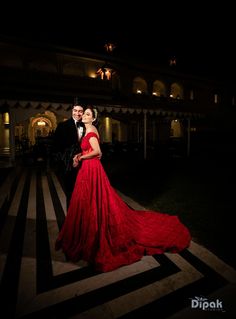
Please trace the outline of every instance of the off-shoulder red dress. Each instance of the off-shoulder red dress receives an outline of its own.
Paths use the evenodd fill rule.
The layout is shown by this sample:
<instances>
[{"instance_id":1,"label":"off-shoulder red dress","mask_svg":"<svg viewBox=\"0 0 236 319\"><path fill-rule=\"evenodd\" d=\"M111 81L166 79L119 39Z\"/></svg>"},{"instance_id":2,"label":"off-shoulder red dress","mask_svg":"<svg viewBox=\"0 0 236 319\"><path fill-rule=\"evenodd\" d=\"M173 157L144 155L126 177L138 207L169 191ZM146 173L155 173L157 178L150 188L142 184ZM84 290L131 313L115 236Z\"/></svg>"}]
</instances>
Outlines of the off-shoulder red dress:
<instances>
[{"instance_id":1,"label":"off-shoulder red dress","mask_svg":"<svg viewBox=\"0 0 236 319\"><path fill-rule=\"evenodd\" d=\"M165 252L169 252L178 253L189 246L191 238L189 231L180 221L178 217L154 211L139 211L131 209L121 198L116 191L111 185L102 165L98 158L82 160L82 165L78 172L77 178L66 218L62 228L56 241L56 249L62 249L69 260L76 262L82 259L94 265L96 270L104 272L113 270L119 267L133 263L139 260L145 255L161 254ZM89 140L92 137L99 139L95 133L91 132L82 139L81 146L83 153L87 153L92 150Z\"/></svg>"}]
</instances>

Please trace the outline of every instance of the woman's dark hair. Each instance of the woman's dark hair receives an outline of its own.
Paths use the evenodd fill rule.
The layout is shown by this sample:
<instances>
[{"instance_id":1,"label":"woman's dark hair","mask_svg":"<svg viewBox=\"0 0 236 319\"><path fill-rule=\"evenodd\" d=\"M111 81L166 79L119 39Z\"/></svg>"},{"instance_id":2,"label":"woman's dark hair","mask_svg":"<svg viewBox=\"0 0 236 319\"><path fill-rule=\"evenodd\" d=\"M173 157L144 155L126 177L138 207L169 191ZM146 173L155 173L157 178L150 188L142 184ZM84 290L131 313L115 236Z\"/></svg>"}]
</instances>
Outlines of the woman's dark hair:
<instances>
[{"instance_id":1,"label":"woman's dark hair","mask_svg":"<svg viewBox=\"0 0 236 319\"><path fill-rule=\"evenodd\" d=\"M95 120L93 121L93 125L96 126L98 125L98 110L93 106L88 106L84 109L90 109L92 113L92 117L93 116Z\"/></svg>"}]
</instances>

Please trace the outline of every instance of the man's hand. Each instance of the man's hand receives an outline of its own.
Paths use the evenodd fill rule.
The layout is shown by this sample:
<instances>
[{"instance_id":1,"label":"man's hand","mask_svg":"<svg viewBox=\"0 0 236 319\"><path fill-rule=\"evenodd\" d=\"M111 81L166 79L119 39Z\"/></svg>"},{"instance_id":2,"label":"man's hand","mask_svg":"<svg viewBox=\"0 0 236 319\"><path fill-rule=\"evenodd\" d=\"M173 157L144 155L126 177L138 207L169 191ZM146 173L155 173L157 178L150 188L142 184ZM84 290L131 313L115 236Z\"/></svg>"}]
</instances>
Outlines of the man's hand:
<instances>
[{"instance_id":1,"label":"man's hand","mask_svg":"<svg viewBox=\"0 0 236 319\"><path fill-rule=\"evenodd\" d=\"M73 167L77 167L79 164L80 156L81 158L81 153L77 154L73 157Z\"/></svg>"}]
</instances>

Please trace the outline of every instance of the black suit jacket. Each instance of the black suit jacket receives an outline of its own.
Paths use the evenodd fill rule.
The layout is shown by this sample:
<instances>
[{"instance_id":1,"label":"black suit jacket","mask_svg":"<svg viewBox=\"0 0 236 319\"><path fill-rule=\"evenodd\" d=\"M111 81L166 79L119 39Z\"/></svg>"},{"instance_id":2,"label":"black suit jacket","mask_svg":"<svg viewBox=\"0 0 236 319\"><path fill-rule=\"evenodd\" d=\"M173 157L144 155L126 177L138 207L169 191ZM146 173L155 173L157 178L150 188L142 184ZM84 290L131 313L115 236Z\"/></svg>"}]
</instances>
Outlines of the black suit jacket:
<instances>
[{"instance_id":1,"label":"black suit jacket","mask_svg":"<svg viewBox=\"0 0 236 319\"><path fill-rule=\"evenodd\" d=\"M73 156L77 153L81 152L80 144L78 140L78 135L77 128L75 124L74 120L71 116L71 118L63 122L59 123L54 134L54 139L53 146L54 154L57 154L57 158L63 162L65 166L66 171L71 170L72 168ZM84 127L83 123L80 124Z\"/></svg>"}]
</instances>

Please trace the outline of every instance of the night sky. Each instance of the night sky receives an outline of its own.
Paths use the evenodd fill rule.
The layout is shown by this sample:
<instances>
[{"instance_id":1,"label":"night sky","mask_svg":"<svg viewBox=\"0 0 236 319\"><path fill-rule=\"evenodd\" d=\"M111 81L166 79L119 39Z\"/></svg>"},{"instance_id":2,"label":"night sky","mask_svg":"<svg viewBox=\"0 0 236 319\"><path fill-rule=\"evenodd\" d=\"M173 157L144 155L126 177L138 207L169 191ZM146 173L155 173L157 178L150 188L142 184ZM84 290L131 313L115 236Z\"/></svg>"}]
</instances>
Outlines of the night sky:
<instances>
[{"instance_id":1,"label":"night sky","mask_svg":"<svg viewBox=\"0 0 236 319\"><path fill-rule=\"evenodd\" d=\"M166 8L161 8L157 2L153 9L143 7L127 12L127 8L114 7L91 13L87 8L83 10L70 9L69 14L65 7L55 13L40 10L41 15L17 15L17 8L14 18L14 25L3 19L1 21L0 35L8 35L36 42L43 42L85 50L105 53L104 44L111 41L117 45L113 55L119 57L125 57L149 64L166 65L171 57L175 57L177 61L177 69L184 72L221 78L234 78L236 67L236 57L233 10L227 6L227 11L222 6L206 8L201 2L180 8L177 4L173 5L170 1ZM34 13L38 13L37 8Z\"/></svg>"}]
</instances>

